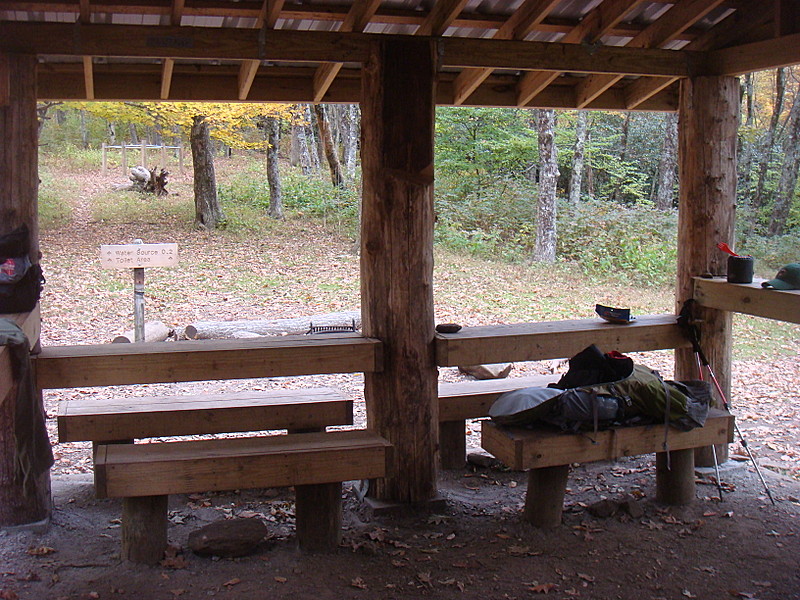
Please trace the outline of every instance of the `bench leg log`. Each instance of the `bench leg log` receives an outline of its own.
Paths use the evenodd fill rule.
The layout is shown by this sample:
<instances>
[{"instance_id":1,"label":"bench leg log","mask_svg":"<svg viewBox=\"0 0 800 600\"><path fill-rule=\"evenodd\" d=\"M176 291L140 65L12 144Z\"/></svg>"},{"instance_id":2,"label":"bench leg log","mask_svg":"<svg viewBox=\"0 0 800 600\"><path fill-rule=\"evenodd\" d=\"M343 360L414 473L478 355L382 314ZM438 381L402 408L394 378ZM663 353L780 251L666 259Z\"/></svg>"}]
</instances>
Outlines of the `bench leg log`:
<instances>
[{"instance_id":1,"label":"bench leg log","mask_svg":"<svg viewBox=\"0 0 800 600\"><path fill-rule=\"evenodd\" d=\"M296 503L295 511L296 521L296 532L299 546L302 551L311 552L322 552L331 551L338 547L341 540L342 510L341 482L311 485L299 485L295 487Z\"/></svg>"},{"instance_id":2,"label":"bench leg log","mask_svg":"<svg viewBox=\"0 0 800 600\"><path fill-rule=\"evenodd\" d=\"M154 565L158 564L163 557L167 544L167 517L168 495L136 497L123 498L122 505L122 558L133 562Z\"/></svg>"},{"instance_id":3,"label":"bench leg log","mask_svg":"<svg viewBox=\"0 0 800 600\"><path fill-rule=\"evenodd\" d=\"M569 465L563 465L528 470L528 484L523 517L534 526L540 528L552 528L560 525L569 470Z\"/></svg>"},{"instance_id":4,"label":"bench leg log","mask_svg":"<svg viewBox=\"0 0 800 600\"><path fill-rule=\"evenodd\" d=\"M466 460L466 424L465 420L460 420L456 421L447 421L439 423L440 453L440 464L442 469L447 470L460 469L464 467Z\"/></svg>"},{"instance_id":5,"label":"bench leg log","mask_svg":"<svg viewBox=\"0 0 800 600\"><path fill-rule=\"evenodd\" d=\"M675 450L668 453L662 452L656 453L656 484L657 488L656 501L670 505L685 505L694 501L696 494L696 489L694 473L694 448L682 450Z\"/></svg>"}]
</instances>

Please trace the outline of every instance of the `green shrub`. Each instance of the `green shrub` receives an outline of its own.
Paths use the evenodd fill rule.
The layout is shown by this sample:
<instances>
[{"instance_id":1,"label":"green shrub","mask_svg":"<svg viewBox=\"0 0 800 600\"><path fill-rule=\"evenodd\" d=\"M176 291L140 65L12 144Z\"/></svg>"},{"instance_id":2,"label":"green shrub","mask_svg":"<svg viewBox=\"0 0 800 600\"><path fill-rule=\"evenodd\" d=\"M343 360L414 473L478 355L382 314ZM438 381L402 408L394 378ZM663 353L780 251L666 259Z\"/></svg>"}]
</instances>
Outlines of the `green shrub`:
<instances>
[{"instance_id":1,"label":"green shrub","mask_svg":"<svg viewBox=\"0 0 800 600\"><path fill-rule=\"evenodd\" d=\"M71 207L67 199L68 195L73 194L75 186L71 180L63 179L56 180L47 172L41 172L40 177L41 182L38 189L38 208L39 224L42 229L54 229L68 222L72 213Z\"/></svg>"}]
</instances>

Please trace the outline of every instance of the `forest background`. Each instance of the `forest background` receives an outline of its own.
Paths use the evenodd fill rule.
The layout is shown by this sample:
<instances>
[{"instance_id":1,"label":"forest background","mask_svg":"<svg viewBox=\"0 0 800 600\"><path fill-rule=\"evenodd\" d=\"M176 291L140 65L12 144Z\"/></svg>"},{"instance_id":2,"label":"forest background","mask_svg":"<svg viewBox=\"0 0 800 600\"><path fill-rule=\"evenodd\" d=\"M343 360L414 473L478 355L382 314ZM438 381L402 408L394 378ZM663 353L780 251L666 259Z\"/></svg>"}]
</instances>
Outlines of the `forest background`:
<instances>
[{"instance_id":1,"label":"forest background","mask_svg":"<svg viewBox=\"0 0 800 600\"><path fill-rule=\"evenodd\" d=\"M436 122L436 244L452 251L514 263L557 262L579 267L584 273L649 286L671 287L675 280L677 221L677 115L639 112L579 111L438 107ZM191 154L195 205L179 204L179 220L190 226L236 232L262 230L268 220L313 219L357 242L360 194L358 151L360 118L357 105L308 105L51 102L39 104L41 161L40 213L43 227L55 227L69 219L71 209L61 173L71 168L100 169L102 145L128 145L128 163L137 165L137 144L184 146ZM800 167L800 68L750 74L741 80L741 118L739 132L736 251L756 256L758 275L771 277L781 265L800 260L800 195L797 184ZM139 193L111 191L97 205L116 212L141 202ZM108 150L109 169L120 169L121 151ZM174 166L159 164L163 155L151 151L148 170ZM234 163L217 181L215 165Z\"/></svg>"}]
</instances>

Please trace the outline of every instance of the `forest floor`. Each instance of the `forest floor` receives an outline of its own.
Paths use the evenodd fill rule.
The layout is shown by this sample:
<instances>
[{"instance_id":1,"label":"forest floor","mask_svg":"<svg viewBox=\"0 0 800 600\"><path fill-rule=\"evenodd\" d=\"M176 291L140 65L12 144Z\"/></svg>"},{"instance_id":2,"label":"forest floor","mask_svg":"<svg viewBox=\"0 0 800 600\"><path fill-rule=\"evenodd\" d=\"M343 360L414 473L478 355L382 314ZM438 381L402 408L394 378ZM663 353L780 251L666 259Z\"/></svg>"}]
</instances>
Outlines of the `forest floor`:
<instances>
[{"instance_id":1,"label":"forest floor","mask_svg":"<svg viewBox=\"0 0 800 600\"><path fill-rule=\"evenodd\" d=\"M446 506L435 513L377 517L359 502L351 484L345 484L345 537L339 550L327 555L300 555L294 546L292 490L255 490L170 497L170 539L175 551L156 568L120 562L120 501L94 499L90 445L56 443L55 418L59 401L69 398L152 395L334 385L356 399L356 427L365 425L361 376L339 375L47 391L45 399L56 462L52 472L54 511L46 531L0 531L0 600L131 598L187 599L212 598L453 598L476 599L552 598L665 600L738 598L768 600L800 600L800 335L795 325L773 329L757 320L737 320L736 330L749 341L736 348L731 399L741 428L756 456L777 504L773 506L737 443L722 471L724 499L719 502L712 472L697 470L698 500L688 507L664 507L655 502L655 476L652 456L575 467L571 472L562 527L547 531L535 530L519 518L525 491L525 473L473 466L440 474L439 489ZM132 288L129 273L99 269L99 244L128 243L138 237L147 242L178 242L182 268L147 270L147 318L159 319L178 330L196 320L279 318L358 308L358 262L350 241L313 222L287 221L260 231L211 233L193 230L185 220L190 194L186 181L176 178L178 195L100 220L97 202L114 202L104 193L114 178L90 177L75 190L71 219L40 234L47 286L42 300L44 345L103 343L132 326ZM588 280L564 267L542 270L530 265L508 265L436 251L436 322L456 321L464 325L590 317L595 302L630 307L637 313L671 311L670 292ZM187 548L188 533L205 524L234 516L262 519L270 529L269 537L251 557L215 560L194 555ZM586 508L600 499L620 500L633 497L642 514L595 517ZM671 352L634 354L635 360L672 376ZM564 368L548 363L516 364L511 377ZM479 424L468 423L470 451L479 451ZM456 381L466 378L455 369L440 369L441 380Z\"/></svg>"}]
</instances>

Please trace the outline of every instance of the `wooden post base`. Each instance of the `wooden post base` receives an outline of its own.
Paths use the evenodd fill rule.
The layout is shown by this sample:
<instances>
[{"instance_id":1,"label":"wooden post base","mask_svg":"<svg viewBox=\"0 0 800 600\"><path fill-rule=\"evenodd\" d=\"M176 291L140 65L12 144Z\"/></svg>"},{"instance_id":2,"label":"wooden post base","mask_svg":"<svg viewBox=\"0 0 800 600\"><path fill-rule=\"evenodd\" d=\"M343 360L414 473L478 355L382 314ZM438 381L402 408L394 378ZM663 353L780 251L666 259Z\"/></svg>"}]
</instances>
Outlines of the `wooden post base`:
<instances>
[{"instance_id":1,"label":"wooden post base","mask_svg":"<svg viewBox=\"0 0 800 600\"><path fill-rule=\"evenodd\" d=\"M341 540L342 513L341 482L311 485L300 485L295 487L296 501L295 513L296 519L296 531L298 543L301 550L307 552L322 552L331 551L337 548Z\"/></svg>"},{"instance_id":2,"label":"wooden post base","mask_svg":"<svg viewBox=\"0 0 800 600\"><path fill-rule=\"evenodd\" d=\"M152 496L123 498L122 507L122 558L133 562L154 565L158 564L163 557L167 544L167 515L168 495Z\"/></svg>"},{"instance_id":3,"label":"wooden post base","mask_svg":"<svg viewBox=\"0 0 800 600\"><path fill-rule=\"evenodd\" d=\"M677 450L669 452L669 463L667 459L667 453L662 452L656 454L656 479L657 491L656 498L658 502L670 505L684 505L695 501L696 489L694 474L694 448L684 450Z\"/></svg>"},{"instance_id":4,"label":"wooden post base","mask_svg":"<svg viewBox=\"0 0 800 600\"><path fill-rule=\"evenodd\" d=\"M456 421L450 421L440 422L439 427L439 437L440 441L439 448L441 468L446 470L459 469L464 467L466 460L466 424L465 420L460 420Z\"/></svg>"},{"instance_id":5,"label":"wooden post base","mask_svg":"<svg viewBox=\"0 0 800 600\"><path fill-rule=\"evenodd\" d=\"M563 465L528 470L528 486L523 517L534 526L540 528L552 528L560 525L569 470L569 465Z\"/></svg>"}]
</instances>

